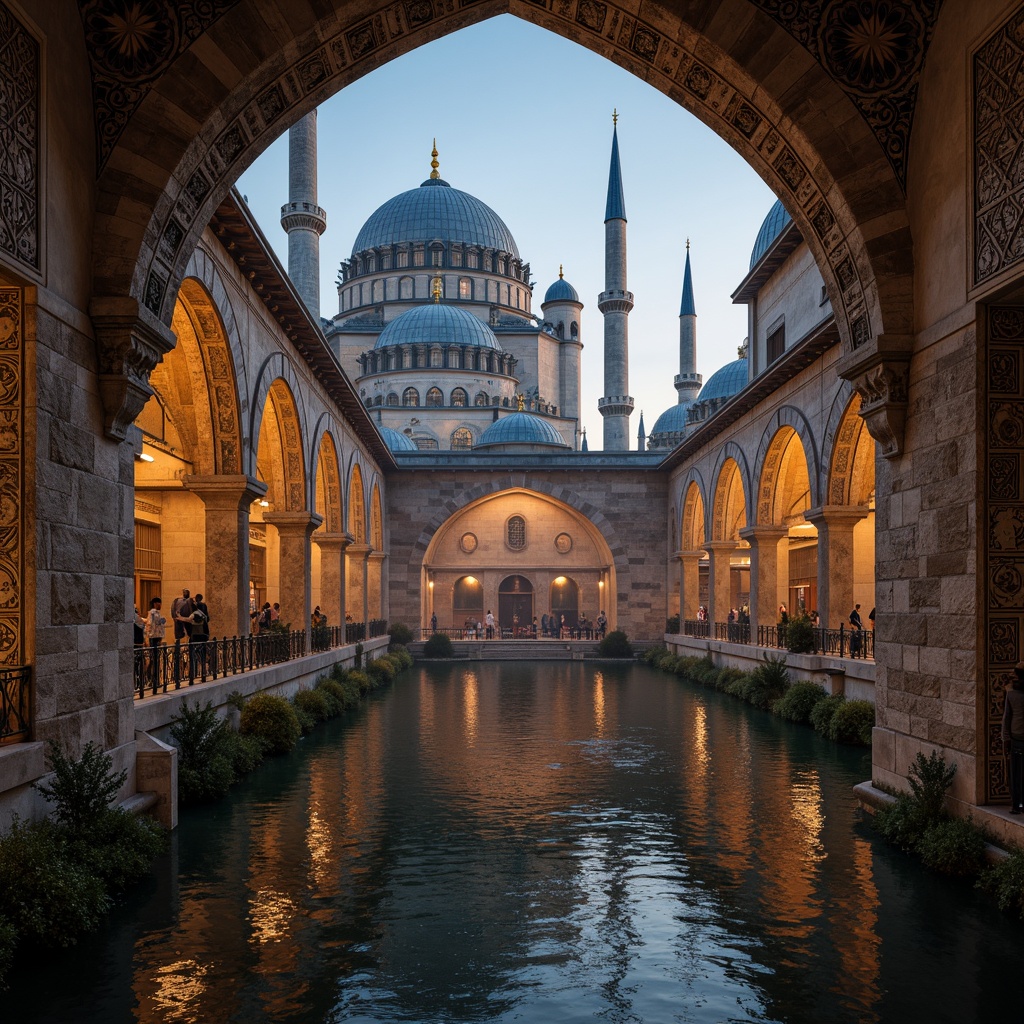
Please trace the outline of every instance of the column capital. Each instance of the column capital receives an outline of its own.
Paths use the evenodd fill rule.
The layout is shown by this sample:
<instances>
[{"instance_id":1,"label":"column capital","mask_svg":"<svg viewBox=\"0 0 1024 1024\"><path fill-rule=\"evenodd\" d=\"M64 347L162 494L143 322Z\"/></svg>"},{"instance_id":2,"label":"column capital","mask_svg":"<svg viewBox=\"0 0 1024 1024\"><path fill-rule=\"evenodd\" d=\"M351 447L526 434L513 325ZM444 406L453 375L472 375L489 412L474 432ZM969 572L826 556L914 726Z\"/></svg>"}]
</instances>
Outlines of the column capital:
<instances>
[{"instance_id":1,"label":"column capital","mask_svg":"<svg viewBox=\"0 0 1024 1024\"><path fill-rule=\"evenodd\" d=\"M386 556L384 551L373 549L368 553L368 561L382 562Z\"/></svg>"},{"instance_id":2,"label":"column capital","mask_svg":"<svg viewBox=\"0 0 1024 1024\"><path fill-rule=\"evenodd\" d=\"M281 533L304 533L308 538L323 521L323 517L315 513L303 510L291 512L287 511L279 512L264 513L263 518L264 522L275 527Z\"/></svg>"},{"instance_id":3,"label":"column capital","mask_svg":"<svg viewBox=\"0 0 1024 1024\"><path fill-rule=\"evenodd\" d=\"M372 549L370 545L363 543L353 543L348 546L347 553L350 557L368 559Z\"/></svg>"},{"instance_id":4,"label":"column capital","mask_svg":"<svg viewBox=\"0 0 1024 1024\"><path fill-rule=\"evenodd\" d=\"M208 508L233 509L242 510L267 493L267 485L253 477L243 474L215 475L201 475L191 474L185 476L183 481L184 489L196 494Z\"/></svg>"},{"instance_id":5,"label":"column capital","mask_svg":"<svg viewBox=\"0 0 1024 1024\"><path fill-rule=\"evenodd\" d=\"M680 562L685 562L691 560L699 560L705 556L705 552L702 548L697 550L678 550L672 554L672 558Z\"/></svg>"},{"instance_id":6,"label":"column capital","mask_svg":"<svg viewBox=\"0 0 1024 1024\"><path fill-rule=\"evenodd\" d=\"M756 525L744 527L739 530L739 536L753 547L757 543L763 540L776 542L788 536L788 527L774 524L756 524Z\"/></svg>"},{"instance_id":7,"label":"column capital","mask_svg":"<svg viewBox=\"0 0 1024 1024\"><path fill-rule=\"evenodd\" d=\"M726 553L731 552L739 547L738 541L728 540L719 540L706 542L704 548L710 556L714 553Z\"/></svg>"},{"instance_id":8,"label":"column capital","mask_svg":"<svg viewBox=\"0 0 1024 1024\"><path fill-rule=\"evenodd\" d=\"M353 535L347 532L332 533L326 532L315 532L312 537L313 542L317 544L322 550L330 550L337 549L343 551L350 547L354 541Z\"/></svg>"},{"instance_id":9,"label":"column capital","mask_svg":"<svg viewBox=\"0 0 1024 1024\"><path fill-rule=\"evenodd\" d=\"M825 505L804 511L805 519L817 528L833 526L847 526L851 528L858 522L867 517L870 511L866 506Z\"/></svg>"}]
</instances>

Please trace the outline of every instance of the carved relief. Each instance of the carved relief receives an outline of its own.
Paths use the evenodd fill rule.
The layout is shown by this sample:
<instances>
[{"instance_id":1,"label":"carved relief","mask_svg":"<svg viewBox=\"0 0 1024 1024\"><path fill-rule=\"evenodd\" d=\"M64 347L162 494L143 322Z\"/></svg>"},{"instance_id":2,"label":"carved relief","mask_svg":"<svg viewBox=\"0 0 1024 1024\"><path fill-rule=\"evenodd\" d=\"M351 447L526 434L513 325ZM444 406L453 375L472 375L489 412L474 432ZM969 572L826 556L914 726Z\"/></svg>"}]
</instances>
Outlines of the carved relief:
<instances>
[{"instance_id":1,"label":"carved relief","mask_svg":"<svg viewBox=\"0 0 1024 1024\"><path fill-rule=\"evenodd\" d=\"M0 162L0 251L25 266L37 272L41 270L40 238L39 121L40 46L4 3L0 2L0 142L4 157Z\"/></svg>"},{"instance_id":2,"label":"carved relief","mask_svg":"<svg viewBox=\"0 0 1024 1024\"><path fill-rule=\"evenodd\" d=\"M984 701L986 719L984 743L987 799L995 802L1008 796L999 731L1009 667L1024 658L1021 641L1024 624L1024 491L1022 487L1024 443L1024 382L1019 371L1019 350L1024 337L1024 307L990 307L983 356L986 369L984 398L990 428L985 432L984 473L988 483L983 500L983 556L985 564L985 634L987 641L984 651L986 689Z\"/></svg>"},{"instance_id":3,"label":"carved relief","mask_svg":"<svg viewBox=\"0 0 1024 1024\"><path fill-rule=\"evenodd\" d=\"M1024 10L1020 10L975 53L972 70L974 193L974 235L973 272L975 284L981 284L1024 259L1024 157L1020 144L1020 127L1024 109L1024 95L1018 85L1024 65Z\"/></svg>"},{"instance_id":4,"label":"carved relief","mask_svg":"<svg viewBox=\"0 0 1024 1024\"><path fill-rule=\"evenodd\" d=\"M0 338L2 342L3 389L0 393L0 665L7 667L22 664L22 625L24 578L22 508L23 481L22 434L24 419L22 381L23 377L24 315L21 289L3 288L0 292Z\"/></svg>"}]
</instances>

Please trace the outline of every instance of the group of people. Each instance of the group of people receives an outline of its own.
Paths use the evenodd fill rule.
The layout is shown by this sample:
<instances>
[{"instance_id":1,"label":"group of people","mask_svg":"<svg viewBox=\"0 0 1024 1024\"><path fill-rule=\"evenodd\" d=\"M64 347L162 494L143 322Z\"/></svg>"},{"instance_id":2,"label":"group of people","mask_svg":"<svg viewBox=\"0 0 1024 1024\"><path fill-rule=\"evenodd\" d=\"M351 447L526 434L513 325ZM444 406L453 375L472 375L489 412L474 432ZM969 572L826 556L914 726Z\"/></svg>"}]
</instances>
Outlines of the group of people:
<instances>
[{"instance_id":1,"label":"group of people","mask_svg":"<svg viewBox=\"0 0 1024 1024\"><path fill-rule=\"evenodd\" d=\"M273 605L269 602L264 602L261 608L250 611L251 631L254 635L268 631L279 621L281 612L280 605L276 601Z\"/></svg>"},{"instance_id":2,"label":"group of people","mask_svg":"<svg viewBox=\"0 0 1024 1024\"><path fill-rule=\"evenodd\" d=\"M539 622L535 615L527 626L521 626L518 613L512 615L512 638L520 638L524 636L552 638L603 638L607 629L607 619L603 610L594 621L589 620L585 614L581 614L575 626L569 624L564 614L557 616L552 612L543 613ZM477 638L494 639L498 628L497 620L489 608L483 621L469 615L464 622L463 629L467 639ZM438 629L437 614L433 613L430 620L430 631L436 633Z\"/></svg>"},{"instance_id":3,"label":"group of people","mask_svg":"<svg viewBox=\"0 0 1024 1024\"><path fill-rule=\"evenodd\" d=\"M210 637L210 623L209 610L201 593L192 595L187 587L172 602L170 612L174 643L179 646L185 640L189 645L189 652L194 664L202 664L205 657L205 646ZM137 648L144 648L147 644L151 651L150 668L155 684L159 681L160 662L158 649L165 645L168 622L162 610L162 597L154 596L150 601L147 615L142 618L136 605L134 609L134 641Z\"/></svg>"}]
</instances>

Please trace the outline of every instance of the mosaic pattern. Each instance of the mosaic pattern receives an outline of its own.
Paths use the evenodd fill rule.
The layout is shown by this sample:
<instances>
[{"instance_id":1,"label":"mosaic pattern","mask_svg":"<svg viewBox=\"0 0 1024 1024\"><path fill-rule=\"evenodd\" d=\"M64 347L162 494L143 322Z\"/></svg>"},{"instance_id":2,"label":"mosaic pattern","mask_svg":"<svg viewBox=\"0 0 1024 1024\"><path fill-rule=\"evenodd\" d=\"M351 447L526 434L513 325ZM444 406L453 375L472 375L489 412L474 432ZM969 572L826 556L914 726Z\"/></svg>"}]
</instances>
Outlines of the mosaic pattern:
<instances>
[{"instance_id":1,"label":"mosaic pattern","mask_svg":"<svg viewBox=\"0 0 1024 1024\"><path fill-rule=\"evenodd\" d=\"M984 502L985 611L986 747L984 751L988 801L1009 799L1000 732L1005 686L1015 664L1024 658L1021 640L1024 623L1024 396L1024 369L1019 358L1024 338L1024 307L990 307L984 353L986 369L986 400L990 426L986 436L987 486Z\"/></svg>"},{"instance_id":2,"label":"mosaic pattern","mask_svg":"<svg viewBox=\"0 0 1024 1024\"><path fill-rule=\"evenodd\" d=\"M21 289L0 288L0 666L9 667L22 664L23 560L22 496L23 492L23 336L24 310Z\"/></svg>"},{"instance_id":3,"label":"mosaic pattern","mask_svg":"<svg viewBox=\"0 0 1024 1024\"><path fill-rule=\"evenodd\" d=\"M1024 73L1024 12L1023 8L986 42L974 56L972 72L974 176L974 230L973 273L975 285L982 284L1024 259L1024 92L1021 88L1021 77Z\"/></svg>"},{"instance_id":4,"label":"mosaic pattern","mask_svg":"<svg viewBox=\"0 0 1024 1024\"><path fill-rule=\"evenodd\" d=\"M0 251L37 273L41 270L40 236L39 117L40 48L38 44L5 4L0 1Z\"/></svg>"}]
</instances>

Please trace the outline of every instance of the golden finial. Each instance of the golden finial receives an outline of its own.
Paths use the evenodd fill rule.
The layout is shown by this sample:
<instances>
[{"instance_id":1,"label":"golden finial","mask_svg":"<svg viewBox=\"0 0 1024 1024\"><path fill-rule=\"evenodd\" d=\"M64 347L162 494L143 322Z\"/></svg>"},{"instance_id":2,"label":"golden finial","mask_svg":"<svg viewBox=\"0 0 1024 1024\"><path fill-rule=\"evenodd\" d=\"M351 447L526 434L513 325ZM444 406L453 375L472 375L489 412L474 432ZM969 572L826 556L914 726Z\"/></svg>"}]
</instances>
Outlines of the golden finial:
<instances>
[{"instance_id":1,"label":"golden finial","mask_svg":"<svg viewBox=\"0 0 1024 1024\"><path fill-rule=\"evenodd\" d=\"M430 179L439 179L440 177L438 169L439 163L437 159L438 153L436 146L436 137L433 141L431 168Z\"/></svg>"},{"instance_id":2,"label":"golden finial","mask_svg":"<svg viewBox=\"0 0 1024 1024\"><path fill-rule=\"evenodd\" d=\"M519 393L515 395L518 404L517 412L523 412L525 407L525 397L523 393Z\"/></svg>"},{"instance_id":3,"label":"golden finial","mask_svg":"<svg viewBox=\"0 0 1024 1024\"><path fill-rule=\"evenodd\" d=\"M617 126L617 109L613 109L613 127Z\"/></svg>"},{"instance_id":4,"label":"golden finial","mask_svg":"<svg viewBox=\"0 0 1024 1024\"><path fill-rule=\"evenodd\" d=\"M432 296L435 303L440 303L442 296L442 281L440 276L435 276L432 281Z\"/></svg>"},{"instance_id":5,"label":"golden finial","mask_svg":"<svg viewBox=\"0 0 1024 1024\"><path fill-rule=\"evenodd\" d=\"M564 265L560 264L559 275L560 280L564 278L563 270L563 266Z\"/></svg>"}]
</instances>

